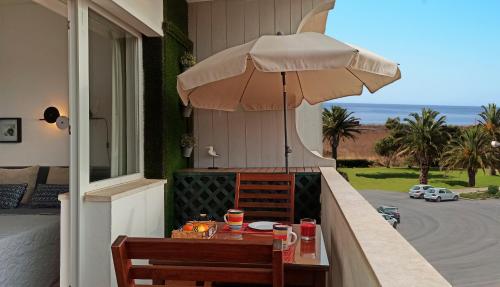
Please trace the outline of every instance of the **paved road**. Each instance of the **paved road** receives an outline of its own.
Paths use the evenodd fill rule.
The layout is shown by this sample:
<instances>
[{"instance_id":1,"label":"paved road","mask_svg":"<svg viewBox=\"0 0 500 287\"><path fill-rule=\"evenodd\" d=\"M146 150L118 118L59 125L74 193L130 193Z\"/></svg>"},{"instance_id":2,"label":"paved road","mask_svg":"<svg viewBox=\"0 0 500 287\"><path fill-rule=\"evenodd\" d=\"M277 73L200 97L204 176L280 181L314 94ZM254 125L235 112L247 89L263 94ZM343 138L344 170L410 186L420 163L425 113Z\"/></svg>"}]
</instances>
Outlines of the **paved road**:
<instances>
[{"instance_id":1,"label":"paved road","mask_svg":"<svg viewBox=\"0 0 500 287\"><path fill-rule=\"evenodd\" d=\"M446 278L453 286L472 287L500 286L500 200L491 200L475 201L463 200L437 203L408 198L406 193L369 190L360 192L374 207L384 204L398 206L401 213L401 224L399 228L400 233Z\"/></svg>"}]
</instances>

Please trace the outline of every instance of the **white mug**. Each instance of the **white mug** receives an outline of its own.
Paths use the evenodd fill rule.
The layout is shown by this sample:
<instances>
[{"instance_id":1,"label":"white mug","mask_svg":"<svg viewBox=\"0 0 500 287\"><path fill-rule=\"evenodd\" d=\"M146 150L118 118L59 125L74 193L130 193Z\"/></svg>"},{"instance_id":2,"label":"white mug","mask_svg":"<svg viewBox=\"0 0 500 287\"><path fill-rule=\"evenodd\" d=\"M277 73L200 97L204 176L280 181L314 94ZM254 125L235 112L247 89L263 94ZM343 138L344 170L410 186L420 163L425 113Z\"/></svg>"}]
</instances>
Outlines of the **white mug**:
<instances>
[{"instance_id":1,"label":"white mug","mask_svg":"<svg viewBox=\"0 0 500 287\"><path fill-rule=\"evenodd\" d=\"M275 224L273 227L273 239L277 240L281 240L282 249L287 249L291 246L294 245L297 241L298 237L296 233L292 231L292 226L287 225L283 224Z\"/></svg>"}]
</instances>

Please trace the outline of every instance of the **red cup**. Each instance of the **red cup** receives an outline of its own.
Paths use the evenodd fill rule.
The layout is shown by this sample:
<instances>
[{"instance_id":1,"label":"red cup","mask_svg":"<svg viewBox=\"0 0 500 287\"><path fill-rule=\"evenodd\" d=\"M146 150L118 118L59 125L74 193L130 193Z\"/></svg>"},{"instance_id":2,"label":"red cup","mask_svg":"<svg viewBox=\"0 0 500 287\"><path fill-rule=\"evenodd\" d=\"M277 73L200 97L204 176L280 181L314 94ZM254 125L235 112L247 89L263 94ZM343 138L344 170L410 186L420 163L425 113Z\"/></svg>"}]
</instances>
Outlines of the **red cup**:
<instances>
[{"instance_id":1,"label":"red cup","mask_svg":"<svg viewBox=\"0 0 500 287\"><path fill-rule=\"evenodd\" d=\"M300 223L301 237L302 240L311 240L315 239L316 231L316 219L305 218L301 219Z\"/></svg>"},{"instance_id":2,"label":"red cup","mask_svg":"<svg viewBox=\"0 0 500 287\"><path fill-rule=\"evenodd\" d=\"M313 240L301 240L300 243L300 256L304 258L313 258L313 260L316 256L316 242L313 238Z\"/></svg>"}]
</instances>

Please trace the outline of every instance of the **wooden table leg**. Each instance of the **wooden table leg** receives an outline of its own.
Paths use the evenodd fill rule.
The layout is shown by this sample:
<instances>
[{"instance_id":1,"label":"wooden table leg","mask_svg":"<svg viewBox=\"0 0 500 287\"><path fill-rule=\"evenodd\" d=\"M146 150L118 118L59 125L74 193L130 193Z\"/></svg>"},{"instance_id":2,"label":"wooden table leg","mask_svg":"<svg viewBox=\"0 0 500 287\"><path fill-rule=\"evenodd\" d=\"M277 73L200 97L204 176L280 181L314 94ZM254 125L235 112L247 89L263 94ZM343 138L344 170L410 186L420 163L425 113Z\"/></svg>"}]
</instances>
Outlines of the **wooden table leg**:
<instances>
[{"instance_id":1,"label":"wooden table leg","mask_svg":"<svg viewBox=\"0 0 500 287\"><path fill-rule=\"evenodd\" d=\"M314 282L314 286L317 287L326 287L326 272L315 272Z\"/></svg>"}]
</instances>

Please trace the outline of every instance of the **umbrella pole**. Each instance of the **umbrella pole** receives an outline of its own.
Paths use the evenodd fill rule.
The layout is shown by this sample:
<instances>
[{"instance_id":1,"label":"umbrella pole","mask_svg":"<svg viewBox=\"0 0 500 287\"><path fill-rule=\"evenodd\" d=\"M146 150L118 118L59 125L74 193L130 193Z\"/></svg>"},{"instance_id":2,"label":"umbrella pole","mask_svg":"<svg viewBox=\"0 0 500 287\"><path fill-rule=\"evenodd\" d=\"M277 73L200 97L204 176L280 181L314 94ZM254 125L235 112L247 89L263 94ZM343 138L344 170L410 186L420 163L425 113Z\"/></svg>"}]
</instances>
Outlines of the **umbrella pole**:
<instances>
[{"instance_id":1,"label":"umbrella pole","mask_svg":"<svg viewBox=\"0 0 500 287\"><path fill-rule=\"evenodd\" d=\"M288 156L291 151L288 145L287 124L287 103L286 82L286 76L285 72L281 72L282 83L283 89L283 104L284 110L283 108L284 114L284 126L285 146L285 166L286 174L290 173L289 172L289 167Z\"/></svg>"}]
</instances>

